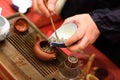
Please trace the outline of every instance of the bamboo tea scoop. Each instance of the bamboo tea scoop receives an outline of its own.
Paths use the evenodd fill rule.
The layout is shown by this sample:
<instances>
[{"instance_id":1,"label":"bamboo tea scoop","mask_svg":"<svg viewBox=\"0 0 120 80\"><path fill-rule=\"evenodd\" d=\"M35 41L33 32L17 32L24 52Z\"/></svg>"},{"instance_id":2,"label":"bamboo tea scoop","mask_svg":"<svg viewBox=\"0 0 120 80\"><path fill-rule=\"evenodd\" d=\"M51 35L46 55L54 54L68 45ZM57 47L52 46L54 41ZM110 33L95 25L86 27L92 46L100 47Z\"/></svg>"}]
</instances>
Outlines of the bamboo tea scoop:
<instances>
[{"instance_id":1,"label":"bamboo tea scoop","mask_svg":"<svg viewBox=\"0 0 120 80\"><path fill-rule=\"evenodd\" d=\"M49 9L48 9L46 0L43 0L46 7L49 12L50 16L49 16L51 24L52 24L52 27L55 33L55 35L58 41L59 39L59 38L56 31L55 24L54 24L52 16Z\"/></svg>"}]
</instances>

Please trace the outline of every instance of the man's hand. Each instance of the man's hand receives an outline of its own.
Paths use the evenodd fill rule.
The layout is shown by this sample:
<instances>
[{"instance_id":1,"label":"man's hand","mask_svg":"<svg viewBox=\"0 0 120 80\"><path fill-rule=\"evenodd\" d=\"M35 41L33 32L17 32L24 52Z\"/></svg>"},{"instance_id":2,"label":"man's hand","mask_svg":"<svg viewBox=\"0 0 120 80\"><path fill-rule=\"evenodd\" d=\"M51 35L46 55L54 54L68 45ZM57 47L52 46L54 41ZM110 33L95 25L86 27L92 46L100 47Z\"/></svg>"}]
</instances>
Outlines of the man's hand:
<instances>
[{"instance_id":1,"label":"man's hand","mask_svg":"<svg viewBox=\"0 0 120 80\"><path fill-rule=\"evenodd\" d=\"M76 15L66 19L63 24L64 26L65 23L72 22L76 23L78 27L77 31L67 40L65 44L68 48L70 51L76 52L80 52L81 48L83 50L84 49L89 45L95 42L98 37L100 34L100 32L97 27L95 23L92 19L90 15L88 14L78 14L80 15ZM75 45L72 45L73 44Z\"/></svg>"}]
</instances>

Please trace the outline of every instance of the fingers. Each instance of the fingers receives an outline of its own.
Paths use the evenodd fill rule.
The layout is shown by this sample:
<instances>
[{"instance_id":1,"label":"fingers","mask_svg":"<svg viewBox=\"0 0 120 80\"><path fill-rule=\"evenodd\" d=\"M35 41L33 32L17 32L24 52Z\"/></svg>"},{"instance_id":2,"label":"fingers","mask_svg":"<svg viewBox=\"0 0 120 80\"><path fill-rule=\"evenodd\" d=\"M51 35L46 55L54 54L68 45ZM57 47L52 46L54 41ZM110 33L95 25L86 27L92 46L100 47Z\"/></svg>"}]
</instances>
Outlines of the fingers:
<instances>
[{"instance_id":1,"label":"fingers","mask_svg":"<svg viewBox=\"0 0 120 80\"><path fill-rule=\"evenodd\" d=\"M49 15L50 15L48 10L46 6L47 6L47 3L43 3L45 2L43 0L39 0L38 5L38 7L41 13L47 17L49 17Z\"/></svg>"},{"instance_id":2,"label":"fingers","mask_svg":"<svg viewBox=\"0 0 120 80\"><path fill-rule=\"evenodd\" d=\"M88 43L86 42L89 42L84 39L85 35L84 31L80 31L79 29L74 33L76 34L72 34L74 35L68 39L65 43L65 44L70 51L75 52L81 52L79 51L85 49L85 47L86 47ZM84 40L85 40L85 41L84 42Z\"/></svg>"},{"instance_id":3,"label":"fingers","mask_svg":"<svg viewBox=\"0 0 120 80\"><path fill-rule=\"evenodd\" d=\"M76 43L80 40L81 40L84 35L84 32L83 31L79 31L79 29L67 40L66 40L65 44L66 46L70 46Z\"/></svg>"},{"instance_id":4,"label":"fingers","mask_svg":"<svg viewBox=\"0 0 120 80\"><path fill-rule=\"evenodd\" d=\"M81 48L79 44L81 41L77 41L79 42L75 42L77 43L70 46L67 46L68 49L74 53L75 53L78 52L76 53L81 52L78 50L84 50L82 49Z\"/></svg>"},{"instance_id":5,"label":"fingers","mask_svg":"<svg viewBox=\"0 0 120 80\"><path fill-rule=\"evenodd\" d=\"M33 6L36 11L45 16L48 17L52 14L55 14L55 10L54 12L56 1L58 0L33 0Z\"/></svg>"},{"instance_id":6,"label":"fingers","mask_svg":"<svg viewBox=\"0 0 120 80\"><path fill-rule=\"evenodd\" d=\"M33 0L33 6L36 11L37 9L37 0Z\"/></svg>"},{"instance_id":7,"label":"fingers","mask_svg":"<svg viewBox=\"0 0 120 80\"><path fill-rule=\"evenodd\" d=\"M52 12L54 12L56 3L57 0L48 0L48 9Z\"/></svg>"},{"instance_id":8,"label":"fingers","mask_svg":"<svg viewBox=\"0 0 120 80\"><path fill-rule=\"evenodd\" d=\"M74 44L72 44L72 45L67 47L70 51L75 52L81 52L81 50L84 50L88 45L88 40L84 40L84 38L81 39L83 40L80 40Z\"/></svg>"},{"instance_id":9,"label":"fingers","mask_svg":"<svg viewBox=\"0 0 120 80\"><path fill-rule=\"evenodd\" d=\"M98 35L95 34L97 33L95 33L91 30L92 31L87 31L86 29L86 33L82 32L84 33L80 32L82 33L79 32L74 34L72 37L67 40L65 44L67 44L65 45L69 47L67 47L70 51L75 52L80 52L80 50L84 50L86 47L90 45L97 39ZM78 31L80 31L79 29ZM74 45L74 43L75 43L75 44Z\"/></svg>"}]
</instances>

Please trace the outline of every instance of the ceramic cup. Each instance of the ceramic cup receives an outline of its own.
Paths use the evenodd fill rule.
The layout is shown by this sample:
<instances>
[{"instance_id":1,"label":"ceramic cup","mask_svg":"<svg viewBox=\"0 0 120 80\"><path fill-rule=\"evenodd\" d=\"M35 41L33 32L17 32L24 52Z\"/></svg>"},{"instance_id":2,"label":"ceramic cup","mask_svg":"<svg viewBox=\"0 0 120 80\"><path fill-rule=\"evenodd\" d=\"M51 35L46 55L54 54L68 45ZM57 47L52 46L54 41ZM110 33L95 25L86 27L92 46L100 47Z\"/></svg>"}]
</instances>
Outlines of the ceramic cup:
<instances>
[{"instance_id":1,"label":"ceramic cup","mask_svg":"<svg viewBox=\"0 0 120 80\"><path fill-rule=\"evenodd\" d=\"M22 33L28 31L29 27L28 21L25 19L21 17L20 17L16 19L14 23L14 27L17 31Z\"/></svg>"},{"instance_id":2,"label":"ceramic cup","mask_svg":"<svg viewBox=\"0 0 120 80\"><path fill-rule=\"evenodd\" d=\"M9 32L10 28L10 24L6 18L2 16L0 16L0 41L3 41L6 37Z\"/></svg>"},{"instance_id":3,"label":"ceramic cup","mask_svg":"<svg viewBox=\"0 0 120 80\"><path fill-rule=\"evenodd\" d=\"M76 32L77 28L77 24L76 24L72 22L71 23L67 23L61 26L59 26L61 27L57 29L56 32L59 38L59 40L57 39L56 38L55 32L53 32L53 33L48 39L50 43L51 46L54 46L63 48L67 47L65 45L65 41L69 38Z\"/></svg>"}]
</instances>

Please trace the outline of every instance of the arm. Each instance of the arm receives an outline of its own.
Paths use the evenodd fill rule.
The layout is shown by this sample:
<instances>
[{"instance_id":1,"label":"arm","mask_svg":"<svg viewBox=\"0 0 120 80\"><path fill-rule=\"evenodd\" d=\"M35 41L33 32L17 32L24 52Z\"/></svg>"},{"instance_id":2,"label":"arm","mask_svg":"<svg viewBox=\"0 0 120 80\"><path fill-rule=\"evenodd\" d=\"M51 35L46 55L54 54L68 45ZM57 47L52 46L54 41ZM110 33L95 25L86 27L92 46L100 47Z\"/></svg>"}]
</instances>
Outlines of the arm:
<instances>
[{"instance_id":1,"label":"arm","mask_svg":"<svg viewBox=\"0 0 120 80\"><path fill-rule=\"evenodd\" d=\"M118 13L120 13L118 9L112 10L110 10L106 8L107 9L101 9L94 11L91 13L90 14L92 15L84 14L79 14L66 19L64 23L73 22L74 22L78 25L78 29L75 34L70 37L66 42L66 46L69 46L68 49L72 51L78 51L80 49L84 49L90 44L94 43L97 38L99 35L103 36L109 40L111 40L111 42L116 42L120 41L120 16L119 18L120 14ZM76 41L79 42L75 44L75 45L70 46L70 45L76 42Z\"/></svg>"},{"instance_id":2,"label":"arm","mask_svg":"<svg viewBox=\"0 0 120 80\"><path fill-rule=\"evenodd\" d=\"M113 42L117 42L120 41L120 8L112 10L111 10L107 8L105 9L101 9L91 12L90 14L97 26L101 33L101 36L103 36L107 39Z\"/></svg>"}]
</instances>

